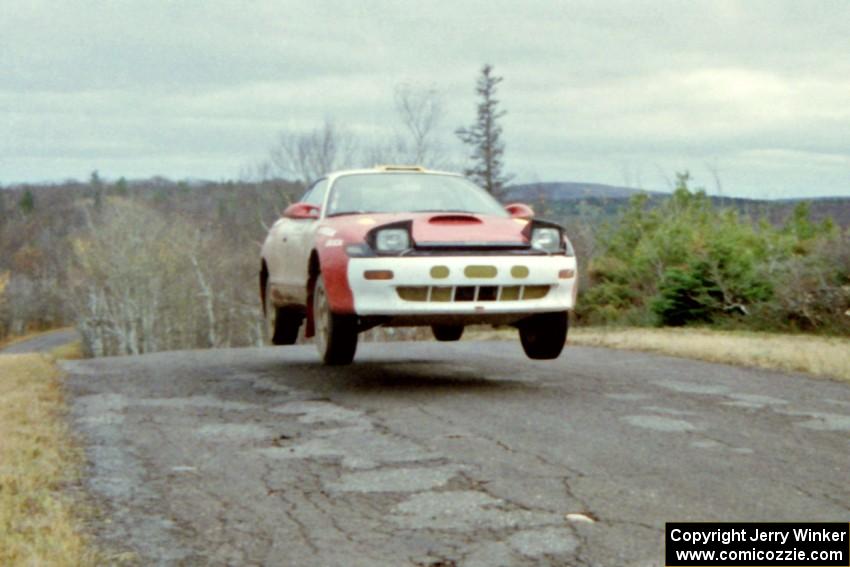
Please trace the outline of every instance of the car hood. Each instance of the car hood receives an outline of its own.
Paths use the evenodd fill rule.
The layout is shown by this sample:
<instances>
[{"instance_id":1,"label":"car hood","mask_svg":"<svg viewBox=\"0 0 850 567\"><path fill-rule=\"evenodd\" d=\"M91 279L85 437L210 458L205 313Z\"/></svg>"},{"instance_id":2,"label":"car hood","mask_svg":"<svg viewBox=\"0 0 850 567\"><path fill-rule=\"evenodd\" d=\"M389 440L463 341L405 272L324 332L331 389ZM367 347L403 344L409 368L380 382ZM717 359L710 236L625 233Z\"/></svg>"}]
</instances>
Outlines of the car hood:
<instances>
[{"instance_id":1,"label":"car hood","mask_svg":"<svg viewBox=\"0 0 850 567\"><path fill-rule=\"evenodd\" d=\"M527 245L528 241L524 231L529 221L514 218L464 213L409 213L407 214L374 214L348 215L326 219L322 225L350 242L361 242L367 233L378 226L402 222L410 222L413 241L418 246L440 245L445 246L455 244L459 245L484 244L513 245Z\"/></svg>"}]
</instances>

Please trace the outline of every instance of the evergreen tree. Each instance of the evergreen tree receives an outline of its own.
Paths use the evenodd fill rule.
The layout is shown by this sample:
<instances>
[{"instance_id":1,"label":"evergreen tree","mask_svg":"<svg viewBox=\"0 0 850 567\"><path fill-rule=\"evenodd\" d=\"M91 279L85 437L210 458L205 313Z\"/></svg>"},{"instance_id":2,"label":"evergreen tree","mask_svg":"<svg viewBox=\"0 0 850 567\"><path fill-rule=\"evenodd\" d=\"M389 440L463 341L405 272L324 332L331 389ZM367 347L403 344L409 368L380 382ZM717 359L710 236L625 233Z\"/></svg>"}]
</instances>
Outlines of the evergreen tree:
<instances>
[{"instance_id":1,"label":"evergreen tree","mask_svg":"<svg viewBox=\"0 0 850 567\"><path fill-rule=\"evenodd\" d=\"M125 178L122 176L115 182L113 192L117 195L125 198L128 194L128 184Z\"/></svg>"},{"instance_id":2,"label":"evergreen tree","mask_svg":"<svg viewBox=\"0 0 850 567\"><path fill-rule=\"evenodd\" d=\"M23 194L19 202L19 206L22 211L26 214L30 213L34 210L35 206L35 199L33 194L30 189L26 189Z\"/></svg>"},{"instance_id":3,"label":"evergreen tree","mask_svg":"<svg viewBox=\"0 0 850 567\"><path fill-rule=\"evenodd\" d=\"M465 171L465 175L492 194L498 196L511 178L503 173L503 157L505 146L501 138L502 128L498 122L507 112L503 110L498 110L499 101L495 98L497 87L504 78L493 75L493 65L485 64L477 81L476 90L480 98L477 109L477 119L471 126L458 128L455 132L462 142L472 148L473 165Z\"/></svg>"}]
</instances>

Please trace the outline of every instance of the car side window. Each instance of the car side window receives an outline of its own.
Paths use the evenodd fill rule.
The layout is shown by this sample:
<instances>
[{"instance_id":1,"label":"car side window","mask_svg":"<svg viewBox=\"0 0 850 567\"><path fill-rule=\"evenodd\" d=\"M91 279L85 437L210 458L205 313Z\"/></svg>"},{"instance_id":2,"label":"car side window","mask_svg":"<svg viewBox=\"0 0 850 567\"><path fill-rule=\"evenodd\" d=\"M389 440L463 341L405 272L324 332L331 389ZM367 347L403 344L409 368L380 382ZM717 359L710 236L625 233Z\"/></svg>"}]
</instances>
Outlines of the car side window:
<instances>
[{"instance_id":1,"label":"car side window","mask_svg":"<svg viewBox=\"0 0 850 567\"><path fill-rule=\"evenodd\" d=\"M317 207L321 207L323 203L328 186L328 179L321 179L314 184L301 199L301 202L313 205Z\"/></svg>"}]
</instances>

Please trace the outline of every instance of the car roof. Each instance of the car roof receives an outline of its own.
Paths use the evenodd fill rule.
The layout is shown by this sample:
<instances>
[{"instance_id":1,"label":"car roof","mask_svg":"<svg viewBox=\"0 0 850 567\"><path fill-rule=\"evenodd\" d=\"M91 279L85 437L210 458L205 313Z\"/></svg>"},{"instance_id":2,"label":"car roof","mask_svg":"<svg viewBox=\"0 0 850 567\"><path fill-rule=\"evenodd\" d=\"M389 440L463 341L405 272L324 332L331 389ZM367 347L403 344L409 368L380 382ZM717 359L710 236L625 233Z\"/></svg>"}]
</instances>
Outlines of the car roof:
<instances>
[{"instance_id":1,"label":"car roof","mask_svg":"<svg viewBox=\"0 0 850 567\"><path fill-rule=\"evenodd\" d=\"M457 177L463 177L457 173L434 170L430 170L422 166L414 165L377 165L371 168L342 170L329 173L325 176L332 184L338 177L353 175L372 174L385 174L414 173L438 175L445 175Z\"/></svg>"}]
</instances>

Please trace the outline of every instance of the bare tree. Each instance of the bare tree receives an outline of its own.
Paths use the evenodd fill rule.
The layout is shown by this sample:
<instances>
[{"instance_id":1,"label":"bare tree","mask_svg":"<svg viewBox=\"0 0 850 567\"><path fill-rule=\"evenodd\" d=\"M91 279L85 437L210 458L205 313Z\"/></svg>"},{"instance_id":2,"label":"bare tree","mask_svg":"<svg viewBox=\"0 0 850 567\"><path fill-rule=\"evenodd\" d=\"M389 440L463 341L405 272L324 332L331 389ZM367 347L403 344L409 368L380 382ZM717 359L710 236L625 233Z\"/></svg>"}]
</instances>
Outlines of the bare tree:
<instances>
[{"instance_id":1,"label":"bare tree","mask_svg":"<svg viewBox=\"0 0 850 567\"><path fill-rule=\"evenodd\" d=\"M198 259L198 254L196 250L191 250L188 255L200 290L197 295L203 300L204 313L207 321L207 333L206 340L207 346L214 348L219 346L219 340L217 330L217 323L215 293Z\"/></svg>"},{"instance_id":2,"label":"bare tree","mask_svg":"<svg viewBox=\"0 0 850 567\"><path fill-rule=\"evenodd\" d=\"M87 349L95 356L114 354L138 354L161 349L164 337L153 326L162 322L160 310L169 283L163 272L163 267L174 263L172 251L160 245L170 228L163 218L142 206L124 202L108 207L105 222L96 226L91 219L89 231L85 236L75 239L74 301L78 325Z\"/></svg>"},{"instance_id":3,"label":"bare tree","mask_svg":"<svg viewBox=\"0 0 850 567\"><path fill-rule=\"evenodd\" d=\"M346 130L339 128L331 119L326 119L321 127L305 132L296 133L286 132L281 133L275 146L271 149L269 157L271 166L279 176L299 181L306 185L330 171L351 166L355 156L357 146L352 136Z\"/></svg>"},{"instance_id":4,"label":"bare tree","mask_svg":"<svg viewBox=\"0 0 850 567\"><path fill-rule=\"evenodd\" d=\"M413 163L436 167L444 165L443 150L438 135L443 114L442 102L438 91L433 87L420 87L403 84L396 87L394 95L395 108L402 130L391 137L384 137L371 143L361 144L345 129L339 126L332 119L326 119L321 126L302 132L281 132L264 165L244 168L241 174L243 178L269 180L285 178L307 185L329 171L353 166L356 161L369 165L383 163Z\"/></svg>"},{"instance_id":5,"label":"bare tree","mask_svg":"<svg viewBox=\"0 0 850 567\"><path fill-rule=\"evenodd\" d=\"M376 141L364 146L361 153L362 157L362 161L364 165L392 164L408 164L419 163L411 157L411 151L410 147L401 136L397 136L384 141Z\"/></svg>"},{"instance_id":6,"label":"bare tree","mask_svg":"<svg viewBox=\"0 0 850 567\"><path fill-rule=\"evenodd\" d=\"M716 195L722 205L724 200L723 188L718 161L716 159L711 162L707 162L706 166L714 181Z\"/></svg>"},{"instance_id":7,"label":"bare tree","mask_svg":"<svg viewBox=\"0 0 850 567\"><path fill-rule=\"evenodd\" d=\"M667 172L665 168L660 165L656 163L654 165L658 173L663 179L668 190L671 194L675 190L676 186L672 179Z\"/></svg>"},{"instance_id":8,"label":"bare tree","mask_svg":"<svg viewBox=\"0 0 850 567\"><path fill-rule=\"evenodd\" d=\"M442 148L437 137L443 114L442 102L438 92L435 87L416 87L405 84L396 87L394 99L396 111L404 128L406 135L401 145L406 146L409 160L413 163L434 167L439 166L442 161Z\"/></svg>"}]
</instances>

